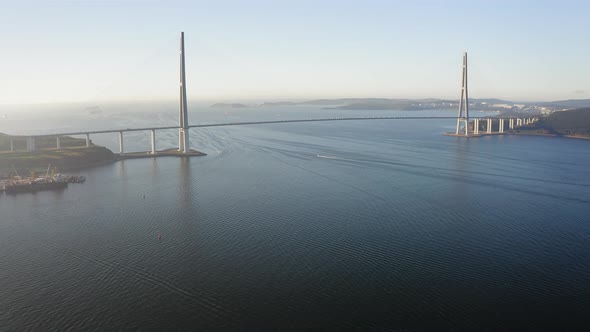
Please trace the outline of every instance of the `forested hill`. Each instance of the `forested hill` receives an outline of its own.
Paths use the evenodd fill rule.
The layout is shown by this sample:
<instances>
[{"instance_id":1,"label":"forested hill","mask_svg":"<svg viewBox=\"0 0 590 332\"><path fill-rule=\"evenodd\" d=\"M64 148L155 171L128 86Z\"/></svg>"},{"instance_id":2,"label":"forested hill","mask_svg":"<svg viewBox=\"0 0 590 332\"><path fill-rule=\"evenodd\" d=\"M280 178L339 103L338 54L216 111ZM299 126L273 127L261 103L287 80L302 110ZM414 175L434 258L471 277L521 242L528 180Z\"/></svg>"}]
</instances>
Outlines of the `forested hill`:
<instances>
[{"instance_id":1,"label":"forested hill","mask_svg":"<svg viewBox=\"0 0 590 332\"><path fill-rule=\"evenodd\" d=\"M590 137L590 107L582 108L566 111L555 112L535 123L531 125L529 125L527 129L532 130L541 130L549 134L563 135L566 136L581 136Z\"/></svg>"}]
</instances>

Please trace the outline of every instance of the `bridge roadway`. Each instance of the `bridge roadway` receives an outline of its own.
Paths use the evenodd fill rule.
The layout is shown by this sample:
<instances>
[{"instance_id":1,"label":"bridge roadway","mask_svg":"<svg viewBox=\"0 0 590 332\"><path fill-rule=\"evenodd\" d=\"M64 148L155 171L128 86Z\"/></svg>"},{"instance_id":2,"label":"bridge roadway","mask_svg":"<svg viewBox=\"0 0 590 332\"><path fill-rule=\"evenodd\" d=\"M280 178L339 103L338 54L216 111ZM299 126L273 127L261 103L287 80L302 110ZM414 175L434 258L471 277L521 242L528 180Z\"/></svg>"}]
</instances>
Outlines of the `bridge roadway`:
<instances>
[{"instance_id":1,"label":"bridge roadway","mask_svg":"<svg viewBox=\"0 0 590 332\"><path fill-rule=\"evenodd\" d=\"M32 135L10 136L10 151L15 151L14 138L26 138L26 150L30 152L35 151L35 138L42 137L55 137L56 141L56 149L61 149L61 136L68 136L85 135L87 148L91 145L90 135L98 134L115 133L119 133L119 152L122 156L124 152L124 132L143 131L151 131L151 155L155 155L158 151L156 149L156 130L164 130L179 129L179 126L165 126L161 127L131 128L125 128L106 130L98 130L44 134ZM202 124L187 126L190 128L199 128L229 126L250 125L275 124L289 123L308 122L343 121L376 120L422 120L457 119L456 117L450 116L425 117L411 116L385 116L381 117L353 117L331 118L300 119L240 122ZM516 126L524 125L538 120L534 118L520 118L509 117L505 118L498 118L498 134L504 133L504 120L509 119L509 128L513 129L516 121ZM476 116L470 118L474 119L474 136L480 136L485 133L480 133L479 119L487 119L486 134L492 134L493 118L486 116Z\"/></svg>"},{"instance_id":2,"label":"bridge roadway","mask_svg":"<svg viewBox=\"0 0 590 332\"><path fill-rule=\"evenodd\" d=\"M372 120L421 120L444 119L457 119L457 117L450 116L440 117L407 117L386 116L382 117L355 117L333 118L303 119L282 120L260 121L239 122L221 123L202 124L196 125L190 125L189 128L204 128L209 127L232 126L247 125L270 124L292 123L307 122L345 121ZM15 137L43 137L66 136L114 133L140 131L179 129L179 126L164 126L162 127L128 128L104 130L95 130L71 132L31 135L24 135L12 136ZM488 116L475 116L469 118L481 118L486 119L491 117ZM517 117L505 117L504 119L515 118Z\"/></svg>"}]
</instances>

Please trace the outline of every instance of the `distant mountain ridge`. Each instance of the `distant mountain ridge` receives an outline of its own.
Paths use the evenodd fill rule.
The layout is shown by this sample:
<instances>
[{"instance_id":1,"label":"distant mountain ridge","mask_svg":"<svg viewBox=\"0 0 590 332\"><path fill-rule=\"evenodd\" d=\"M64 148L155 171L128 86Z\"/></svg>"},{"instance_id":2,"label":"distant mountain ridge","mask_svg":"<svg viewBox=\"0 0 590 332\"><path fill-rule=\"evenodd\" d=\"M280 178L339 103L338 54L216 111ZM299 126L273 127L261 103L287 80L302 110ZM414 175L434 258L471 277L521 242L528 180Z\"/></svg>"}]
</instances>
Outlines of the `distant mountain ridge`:
<instances>
[{"instance_id":1,"label":"distant mountain ridge","mask_svg":"<svg viewBox=\"0 0 590 332\"><path fill-rule=\"evenodd\" d=\"M563 100L555 101L540 103L542 105L551 107L564 108L581 108L590 107L590 99L570 99L566 100Z\"/></svg>"},{"instance_id":2,"label":"distant mountain ridge","mask_svg":"<svg viewBox=\"0 0 590 332\"><path fill-rule=\"evenodd\" d=\"M209 107L216 108L244 108L248 107L247 105L239 103L217 103L212 105Z\"/></svg>"},{"instance_id":3,"label":"distant mountain ridge","mask_svg":"<svg viewBox=\"0 0 590 332\"><path fill-rule=\"evenodd\" d=\"M424 110L447 109L457 109L459 100L452 99L426 98L422 99L394 98L337 98L333 99L319 99L304 101L285 101L265 102L261 104L253 105L247 105L236 103L218 103L210 107L229 108L260 107L298 106L307 105L323 106L328 109L359 110ZM547 113L558 110L562 110L585 107L590 107L590 99L575 99L545 102L517 102L493 98L470 98L469 103L470 109L475 110L527 113Z\"/></svg>"}]
</instances>

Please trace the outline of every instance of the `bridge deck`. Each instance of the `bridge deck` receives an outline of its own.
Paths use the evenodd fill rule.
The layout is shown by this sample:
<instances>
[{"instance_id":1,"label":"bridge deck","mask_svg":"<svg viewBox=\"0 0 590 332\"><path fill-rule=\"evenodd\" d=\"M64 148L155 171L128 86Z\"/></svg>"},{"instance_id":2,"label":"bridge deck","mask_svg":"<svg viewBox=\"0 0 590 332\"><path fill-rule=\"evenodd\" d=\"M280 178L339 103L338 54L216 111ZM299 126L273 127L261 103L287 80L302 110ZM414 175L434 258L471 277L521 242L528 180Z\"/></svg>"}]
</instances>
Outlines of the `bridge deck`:
<instances>
[{"instance_id":1,"label":"bridge deck","mask_svg":"<svg viewBox=\"0 0 590 332\"><path fill-rule=\"evenodd\" d=\"M227 123L214 123L206 124L190 125L189 128L203 128L210 127L231 126L248 125L271 124L291 123L310 122L343 121L376 120L425 120L448 119L457 119L457 117L448 116L446 117L421 117L417 116L413 117L387 116L382 117L355 117L333 118L305 119L280 120L262 121L235 122ZM8 135L15 137L40 137L63 136L70 136L92 134L100 134L124 132L143 131L157 130L178 129L181 127L177 126L164 126L162 127L128 128L105 130L95 130L72 132L55 133L49 134L27 135ZM488 116L474 116L469 119L486 119L491 118ZM515 119L518 117L501 117L504 119Z\"/></svg>"}]
</instances>

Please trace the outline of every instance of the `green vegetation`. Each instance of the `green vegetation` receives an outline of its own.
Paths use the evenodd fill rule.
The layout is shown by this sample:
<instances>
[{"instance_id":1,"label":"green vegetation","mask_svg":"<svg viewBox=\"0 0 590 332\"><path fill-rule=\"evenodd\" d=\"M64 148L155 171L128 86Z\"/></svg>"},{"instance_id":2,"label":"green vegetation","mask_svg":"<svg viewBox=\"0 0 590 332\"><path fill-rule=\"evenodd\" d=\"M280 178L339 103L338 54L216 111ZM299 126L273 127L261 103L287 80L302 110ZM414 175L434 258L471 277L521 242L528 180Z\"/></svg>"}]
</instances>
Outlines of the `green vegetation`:
<instances>
[{"instance_id":1,"label":"green vegetation","mask_svg":"<svg viewBox=\"0 0 590 332\"><path fill-rule=\"evenodd\" d=\"M85 147L65 148L61 150L39 150L34 152L18 151L13 152L7 151L0 152L0 169L8 170L14 167L18 169L34 169L43 168L50 164L61 170L81 168L97 164L116 160L116 156L108 148L97 146Z\"/></svg>"},{"instance_id":2,"label":"green vegetation","mask_svg":"<svg viewBox=\"0 0 590 332\"><path fill-rule=\"evenodd\" d=\"M110 150L104 147L93 145L86 147L84 139L78 139L65 136L61 137L61 149L57 151L55 137L39 138L35 139L36 151L32 152L25 151L26 147L26 143L24 137L13 137L15 151L10 152L10 136L0 134L0 170L9 170L15 168L20 170L25 169L41 169L46 168L49 163L60 170L74 169L86 167L100 163L111 162L117 159L117 156Z\"/></svg>"},{"instance_id":3,"label":"green vegetation","mask_svg":"<svg viewBox=\"0 0 590 332\"><path fill-rule=\"evenodd\" d=\"M14 150L26 150L26 137L16 136L11 136L4 134L0 133L0 151L5 151L10 150L10 138L12 138L14 143ZM68 136L60 136L60 144L62 148L76 147L80 147L85 146L85 139L75 138ZM36 148L41 149L56 149L56 137L39 137L35 139L35 144Z\"/></svg>"},{"instance_id":4,"label":"green vegetation","mask_svg":"<svg viewBox=\"0 0 590 332\"><path fill-rule=\"evenodd\" d=\"M515 132L526 134L540 134L579 137L590 138L590 108L581 108L567 111L555 112L548 116L540 119L539 121L524 127L518 128Z\"/></svg>"}]
</instances>

